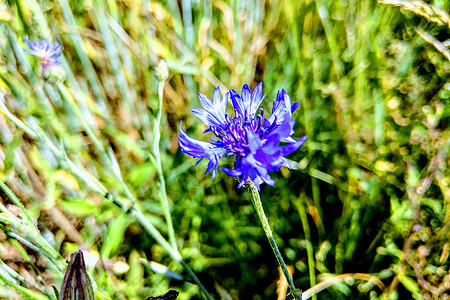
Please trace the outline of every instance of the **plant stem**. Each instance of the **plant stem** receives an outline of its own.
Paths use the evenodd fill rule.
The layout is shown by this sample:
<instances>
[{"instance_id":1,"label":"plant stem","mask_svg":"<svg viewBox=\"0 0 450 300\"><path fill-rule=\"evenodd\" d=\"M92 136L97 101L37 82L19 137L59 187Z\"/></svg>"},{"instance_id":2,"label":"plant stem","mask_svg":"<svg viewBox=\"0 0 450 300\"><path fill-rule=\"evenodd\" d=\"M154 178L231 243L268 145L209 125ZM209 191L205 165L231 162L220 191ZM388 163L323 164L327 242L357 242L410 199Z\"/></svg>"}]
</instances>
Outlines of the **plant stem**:
<instances>
[{"instance_id":1,"label":"plant stem","mask_svg":"<svg viewBox=\"0 0 450 300\"><path fill-rule=\"evenodd\" d=\"M133 199L129 199L133 205L129 207L119 200L115 198L110 194L105 186L83 167L78 165L68 158L64 151L57 147L50 139L43 130L39 128L35 131L26 124L11 114L4 103L4 95L0 90L0 111L6 116L18 127L45 146L61 161L62 165L76 175L91 189L101 195L108 200L111 201L125 212L133 215L143 227L168 254L174 260L181 264L199 287L207 300L213 300L212 296L210 295L191 269L182 258L178 250L170 245L157 229L154 227L144 215L139 207ZM64 269L58 260L52 261L51 259L60 255L50 246L45 243L38 244L51 255L47 255L51 262L55 264L59 271ZM25 244L28 240L24 240L19 236L11 232L14 238ZM41 250L37 248L33 248L33 244L28 243L27 245L38 252ZM37 234L29 239L39 241ZM6 211L6 208L3 209L0 204L0 208ZM18 224L21 225L20 221Z\"/></svg>"},{"instance_id":2,"label":"plant stem","mask_svg":"<svg viewBox=\"0 0 450 300\"><path fill-rule=\"evenodd\" d=\"M310 281L310 286L314 287L316 285L315 266L314 257L314 253L311 241L311 236L306 211L304 206L304 202L302 200L302 195L299 200L294 202L294 203L299 213L303 229L304 229L305 239L307 243L307 249L308 265ZM317 300L317 296L312 294L313 300ZM303 293L304 298L305 293Z\"/></svg>"},{"instance_id":3,"label":"plant stem","mask_svg":"<svg viewBox=\"0 0 450 300\"><path fill-rule=\"evenodd\" d=\"M160 134L160 129L162 116L163 94L165 80L160 80L158 83L158 108L154 126L153 131L153 147L154 163L156 167L160 183L160 193L161 203L163 207L166 221L167 223L169 240L172 247L176 250L177 248L174 230L171 215L168 201L166 192L164 175L163 174L159 147L161 132Z\"/></svg>"},{"instance_id":4,"label":"plant stem","mask_svg":"<svg viewBox=\"0 0 450 300\"><path fill-rule=\"evenodd\" d=\"M296 300L302 300L302 291L296 288L292 279L288 271L287 267L277 246L274 238L267 218L264 211L258 190L257 189L253 182L249 181L248 186L252 202L260 220L264 231L272 249L279 264L288 283L290 289L290 293L294 298Z\"/></svg>"},{"instance_id":5,"label":"plant stem","mask_svg":"<svg viewBox=\"0 0 450 300\"><path fill-rule=\"evenodd\" d=\"M133 207L132 213L143 227L145 228L158 243L169 255L173 260L181 264L195 283L196 283L202 292L206 299L213 300L212 296L208 292L206 289L192 270L182 258L177 249L172 247L164 238L159 232L148 220L143 214L141 210L137 207Z\"/></svg>"}]
</instances>

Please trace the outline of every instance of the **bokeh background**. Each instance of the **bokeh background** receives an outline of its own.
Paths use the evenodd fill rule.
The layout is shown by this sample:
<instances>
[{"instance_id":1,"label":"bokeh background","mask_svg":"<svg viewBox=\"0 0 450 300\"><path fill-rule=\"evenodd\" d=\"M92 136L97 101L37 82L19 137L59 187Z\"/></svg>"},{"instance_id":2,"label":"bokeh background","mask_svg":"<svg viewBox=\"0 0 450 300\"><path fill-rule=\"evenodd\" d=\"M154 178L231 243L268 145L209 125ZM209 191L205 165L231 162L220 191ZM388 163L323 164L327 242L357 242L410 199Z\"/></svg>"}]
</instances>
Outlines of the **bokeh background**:
<instances>
[{"instance_id":1,"label":"bokeh background","mask_svg":"<svg viewBox=\"0 0 450 300\"><path fill-rule=\"evenodd\" d=\"M448 129L450 88L450 22L448 1L373 1L369 0L315 1L198 1L93 0L71 1L1 0L0 5L0 89L4 90L4 107L35 131L42 132L77 165L83 167L115 197L128 205L132 194L147 219L167 238L168 228L160 201L161 180L148 154L153 152L154 123L158 108L158 81L153 70L161 58L171 71L163 89L163 114L161 130L161 159L177 246L182 256L215 299L285 299L277 290L277 282L281 282L274 257L244 187L238 190L236 180L220 172L215 180L205 173L206 161L193 168L197 160L181 154L178 144L178 126L181 120L189 135L206 140L205 127L189 110L200 106L196 93L201 92L211 97L215 87L239 89L246 83L253 88L262 81L266 95L263 106L268 113L278 90L284 88L301 107L294 113L296 138L308 135L307 143L289 157L293 167L273 174L276 186L262 186L261 197L279 247L292 271L296 286L305 290L334 275L347 274L315 298L320 299L450 299L450 225L448 157L450 133ZM179 299L202 299L198 287L191 283L182 266L170 258L134 217L95 191L43 143L20 128L3 109L0 115L0 174L2 182L0 224L0 299L56 299L52 286L59 289L64 271L54 267L53 259L63 266L70 253L81 248L102 258L91 272L98 288L97 299L138 299L163 294L170 288L180 291ZM48 39L64 46L62 64L50 70L42 70L39 59L23 53L25 35L33 41ZM37 232L25 226L25 214L37 223ZM13 222L7 210L22 221ZM174 273L161 274L161 267ZM371 276L382 280L375 284Z\"/></svg>"}]
</instances>

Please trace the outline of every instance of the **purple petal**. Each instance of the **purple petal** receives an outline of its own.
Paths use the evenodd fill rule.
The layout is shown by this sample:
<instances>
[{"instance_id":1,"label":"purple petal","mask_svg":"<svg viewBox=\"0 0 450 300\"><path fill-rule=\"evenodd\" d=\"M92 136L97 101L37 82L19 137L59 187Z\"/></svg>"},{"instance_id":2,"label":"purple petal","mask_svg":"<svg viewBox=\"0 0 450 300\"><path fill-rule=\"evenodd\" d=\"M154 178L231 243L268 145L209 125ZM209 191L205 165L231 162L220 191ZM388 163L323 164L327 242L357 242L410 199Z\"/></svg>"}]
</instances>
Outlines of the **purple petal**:
<instances>
[{"instance_id":1,"label":"purple petal","mask_svg":"<svg viewBox=\"0 0 450 300\"><path fill-rule=\"evenodd\" d=\"M248 85L246 84L245 83L241 91L241 96L242 102L244 109L250 111L251 105L251 91Z\"/></svg>"},{"instance_id":2,"label":"purple petal","mask_svg":"<svg viewBox=\"0 0 450 300\"><path fill-rule=\"evenodd\" d=\"M199 100L201 105L204 109L209 111L209 110L213 109L212 101L206 96L203 94L199 92L198 94Z\"/></svg>"},{"instance_id":3,"label":"purple petal","mask_svg":"<svg viewBox=\"0 0 450 300\"><path fill-rule=\"evenodd\" d=\"M298 102L296 102L292 104L291 107L291 113L292 113L299 107L300 103Z\"/></svg>"},{"instance_id":4,"label":"purple petal","mask_svg":"<svg viewBox=\"0 0 450 300\"><path fill-rule=\"evenodd\" d=\"M236 117L240 116L244 116L245 112L245 108L243 104L242 98L240 97L238 93L231 89L230 90L230 97L232 101L233 109L234 107Z\"/></svg>"},{"instance_id":5,"label":"purple petal","mask_svg":"<svg viewBox=\"0 0 450 300\"><path fill-rule=\"evenodd\" d=\"M283 147L281 147L283 156L287 155L299 149L304 143L307 139L309 137L305 136L304 136L293 143Z\"/></svg>"},{"instance_id":6,"label":"purple petal","mask_svg":"<svg viewBox=\"0 0 450 300\"><path fill-rule=\"evenodd\" d=\"M218 104L220 103L222 98L221 95L220 91L220 87L219 86L214 90L213 95L213 104L216 105L214 104Z\"/></svg>"},{"instance_id":7,"label":"purple petal","mask_svg":"<svg viewBox=\"0 0 450 300\"><path fill-rule=\"evenodd\" d=\"M251 97L251 103L250 114L254 115L257 111L260 105L265 97L265 96L266 95L262 96L262 88L263 86L261 81L254 90Z\"/></svg>"},{"instance_id":8,"label":"purple petal","mask_svg":"<svg viewBox=\"0 0 450 300\"><path fill-rule=\"evenodd\" d=\"M192 113L206 125L208 126L210 125L207 118L208 112L206 110L199 108L192 108L191 111Z\"/></svg>"},{"instance_id":9,"label":"purple petal","mask_svg":"<svg viewBox=\"0 0 450 300\"><path fill-rule=\"evenodd\" d=\"M29 48L30 47L32 50L34 47L34 43L31 42L28 38L28 36L24 36L25 41Z\"/></svg>"},{"instance_id":10,"label":"purple petal","mask_svg":"<svg viewBox=\"0 0 450 300\"><path fill-rule=\"evenodd\" d=\"M221 168L222 171L227 174L234 177L239 177L243 174L242 173L240 170L224 168Z\"/></svg>"},{"instance_id":11,"label":"purple petal","mask_svg":"<svg viewBox=\"0 0 450 300\"><path fill-rule=\"evenodd\" d=\"M228 149L223 148L219 145L215 143L206 142L194 139L188 136L182 127L181 121L179 127L180 132L178 136L179 136L179 143L181 151L182 152L191 156L202 159L205 158L209 160L208 166L206 172L209 172L209 170L213 169L212 178L215 178L219 161L222 156L224 156Z\"/></svg>"}]
</instances>

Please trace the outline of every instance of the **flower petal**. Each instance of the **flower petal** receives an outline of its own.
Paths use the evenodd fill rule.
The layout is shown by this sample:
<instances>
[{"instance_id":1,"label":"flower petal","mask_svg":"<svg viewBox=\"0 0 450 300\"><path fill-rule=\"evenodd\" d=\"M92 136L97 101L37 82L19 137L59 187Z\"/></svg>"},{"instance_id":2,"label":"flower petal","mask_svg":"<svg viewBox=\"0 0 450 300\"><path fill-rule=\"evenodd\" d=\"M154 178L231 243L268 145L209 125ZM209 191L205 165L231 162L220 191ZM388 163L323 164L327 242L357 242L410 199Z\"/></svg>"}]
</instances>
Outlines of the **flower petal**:
<instances>
[{"instance_id":1,"label":"flower petal","mask_svg":"<svg viewBox=\"0 0 450 300\"><path fill-rule=\"evenodd\" d=\"M250 111L251 105L251 91L248 85L246 84L245 83L241 91L241 100L243 104L243 106L245 110Z\"/></svg>"},{"instance_id":2,"label":"flower petal","mask_svg":"<svg viewBox=\"0 0 450 300\"><path fill-rule=\"evenodd\" d=\"M195 108L191 109L194 115L202 121L205 125L210 126L217 126L221 127L227 123L225 114L227 102L227 94L222 98L220 94L220 88L218 87L214 90L213 101L212 101L202 93L199 93L199 100L203 108Z\"/></svg>"},{"instance_id":3,"label":"flower petal","mask_svg":"<svg viewBox=\"0 0 450 300\"><path fill-rule=\"evenodd\" d=\"M205 125L210 126L209 122L207 118L208 113L209 114L205 109L197 108L192 108L191 111L196 117L202 121Z\"/></svg>"},{"instance_id":4,"label":"flower petal","mask_svg":"<svg viewBox=\"0 0 450 300\"><path fill-rule=\"evenodd\" d=\"M213 109L213 105L211 100L205 95L199 92L198 95L199 100L201 105L204 109L208 111Z\"/></svg>"},{"instance_id":5,"label":"flower petal","mask_svg":"<svg viewBox=\"0 0 450 300\"><path fill-rule=\"evenodd\" d=\"M305 134L305 136L290 144L283 147L279 147L283 150L281 150L281 155L284 156L285 156L299 149L304 143L307 139L308 138Z\"/></svg>"},{"instance_id":6,"label":"flower petal","mask_svg":"<svg viewBox=\"0 0 450 300\"><path fill-rule=\"evenodd\" d=\"M235 169L221 168L222 171L231 176L236 177L240 177L242 174L243 173L239 170Z\"/></svg>"},{"instance_id":7,"label":"flower petal","mask_svg":"<svg viewBox=\"0 0 450 300\"><path fill-rule=\"evenodd\" d=\"M242 99L239 94L235 91L231 89L230 90L230 96L234 110L235 110L235 115L236 117L240 117L245 115L245 108Z\"/></svg>"},{"instance_id":8,"label":"flower petal","mask_svg":"<svg viewBox=\"0 0 450 300\"><path fill-rule=\"evenodd\" d=\"M227 149L222 147L219 143L206 142L194 139L188 136L182 127L181 121L179 127L180 132L179 137L179 143L181 151L182 152L191 156L202 159L205 158L209 160L208 166L206 172L206 173L213 169L212 178L215 178L220 158L226 155Z\"/></svg>"},{"instance_id":9,"label":"flower petal","mask_svg":"<svg viewBox=\"0 0 450 300\"><path fill-rule=\"evenodd\" d=\"M263 86L261 81L253 91L251 98L251 102L250 113L252 115L256 114L257 111L262 102L265 97L265 94L263 97L262 92L262 88Z\"/></svg>"},{"instance_id":10,"label":"flower petal","mask_svg":"<svg viewBox=\"0 0 450 300\"><path fill-rule=\"evenodd\" d=\"M300 103L298 102L296 102L292 104L291 107L291 113L292 113L299 107Z\"/></svg>"}]
</instances>

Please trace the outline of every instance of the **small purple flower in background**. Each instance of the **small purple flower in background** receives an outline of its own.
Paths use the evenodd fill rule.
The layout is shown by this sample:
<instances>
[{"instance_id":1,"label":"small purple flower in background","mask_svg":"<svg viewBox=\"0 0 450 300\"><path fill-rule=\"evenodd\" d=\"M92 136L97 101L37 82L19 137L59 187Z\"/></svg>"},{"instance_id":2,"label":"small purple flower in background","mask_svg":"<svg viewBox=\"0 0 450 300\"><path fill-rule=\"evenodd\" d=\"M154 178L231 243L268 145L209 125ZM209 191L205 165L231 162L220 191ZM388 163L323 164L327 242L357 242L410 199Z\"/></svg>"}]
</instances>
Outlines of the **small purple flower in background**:
<instances>
[{"instance_id":1,"label":"small purple flower in background","mask_svg":"<svg viewBox=\"0 0 450 300\"><path fill-rule=\"evenodd\" d=\"M44 69L49 66L62 63L58 59L61 54L62 46L57 43L53 44L50 43L49 40L38 41L33 43L29 40L27 36L24 36L26 43L31 50L27 49L23 49L25 53L33 55L39 57L41 61L42 65Z\"/></svg>"},{"instance_id":2,"label":"small purple flower in background","mask_svg":"<svg viewBox=\"0 0 450 300\"><path fill-rule=\"evenodd\" d=\"M292 114L300 104L296 103L292 104L289 96L284 89L278 91L277 96L273 103L272 114L267 120L264 116L264 110L259 107L266 95L262 96L262 82L252 92L247 84L244 85L240 95L232 89L222 97L218 86L214 91L212 101L203 94L199 92L199 99L203 109L199 108L192 109L193 114L209 127L205 132L212 132L217 138L207 142L194 139L188 136L180 124L179 144L183 153L200 159L196 165L204 158L209 159L206 174L212 169L212 178L216 177L219 160L224 156L237 155L234 169L221 168L221 170L232 176L241 177L241 181L238 188L242 187L250 179L259 189L262 182L273 186L275 182L267 173L278 170L283 166L289 167L288 161L285 156L297 150L306 141L307 135L297 141L292 138L294 123ZM231 99L235 114L230 117L226 112L228 99ZM279 146L280 142L286 143L286 146Z\"/></svg>"}]
</instances>

